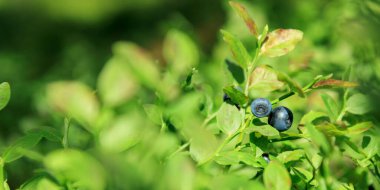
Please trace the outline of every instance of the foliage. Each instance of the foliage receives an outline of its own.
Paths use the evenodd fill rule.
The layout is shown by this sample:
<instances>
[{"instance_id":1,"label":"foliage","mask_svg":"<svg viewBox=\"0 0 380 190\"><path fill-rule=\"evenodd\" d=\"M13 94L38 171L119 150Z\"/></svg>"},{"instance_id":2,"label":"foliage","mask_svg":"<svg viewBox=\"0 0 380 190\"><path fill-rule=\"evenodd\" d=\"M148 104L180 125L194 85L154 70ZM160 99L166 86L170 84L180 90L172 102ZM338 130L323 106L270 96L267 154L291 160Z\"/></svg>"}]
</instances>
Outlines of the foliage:
<instances>
[{"instance_id":1,"label":"foliage","mask_svg":"<svg viewBox=\"0 0 380 190\"><path fill-rule=\"evenodd\" d=\"M293 64L283 58L295 54L305 60L304 42L308 37L299 29L271 29L269 25L262 27L251 18L250 7L234 1L229 3L234 16L240 17L241 21L238 25L246 24L249 40L245 40L227 25L220 32L221 39L225 41L221 55L203 66L199 47L189 35L179 29L170 29L163 41L162 60L157 60L146 50L133 42L119 41L112 46L112 56L105 64L93 86L79 80L62 80L50 82L39 92L40 98L36 100L37 111L50 122L51 126L33 125L25 134L3 149L0 159L0 190L8 189L7 166L24 159L32 160L35 174L20 185L19 189L192 189L364 189L372 187L380 190L380 154L378 121L368 116L373 108L367 96L355 90L361 85L352 78L355 67L344 66L345 72L342 76L326 73L310 76L301 65ZM250 103L258 97L270 99L273 106L285 105L295 112L294 123L288 131L280 132L269 125L265 118L258 118L251 114ZM10 101L10 87L8 83L0 83L0 112ZM229 102L222 102L224 92L229 98ZM294 71L287 69L287 65L295 65Z\"/></svg>"}]
</instances>

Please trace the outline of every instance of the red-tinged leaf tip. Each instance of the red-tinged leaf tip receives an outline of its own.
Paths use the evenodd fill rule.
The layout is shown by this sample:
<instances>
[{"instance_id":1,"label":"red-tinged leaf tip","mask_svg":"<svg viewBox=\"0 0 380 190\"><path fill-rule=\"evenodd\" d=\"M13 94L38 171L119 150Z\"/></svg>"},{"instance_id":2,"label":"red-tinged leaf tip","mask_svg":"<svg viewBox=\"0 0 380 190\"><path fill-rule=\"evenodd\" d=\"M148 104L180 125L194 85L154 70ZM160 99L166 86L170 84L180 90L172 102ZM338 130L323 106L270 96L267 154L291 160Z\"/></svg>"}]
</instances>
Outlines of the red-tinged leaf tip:
<instances>
[{"instance_id":1,"label":"red-tinged leaf tip","mask_svg":"<svg viewBox=\"0 0 380 190\"><path fill-rule=\"evenodd\" d=\"M252 18L249 15L246 9L242 4L232 1L229 2L230 5L244 21L250 32L252 34L256 37L258 36L257 28L256 24Z\"/></svg>"}]
</instances>

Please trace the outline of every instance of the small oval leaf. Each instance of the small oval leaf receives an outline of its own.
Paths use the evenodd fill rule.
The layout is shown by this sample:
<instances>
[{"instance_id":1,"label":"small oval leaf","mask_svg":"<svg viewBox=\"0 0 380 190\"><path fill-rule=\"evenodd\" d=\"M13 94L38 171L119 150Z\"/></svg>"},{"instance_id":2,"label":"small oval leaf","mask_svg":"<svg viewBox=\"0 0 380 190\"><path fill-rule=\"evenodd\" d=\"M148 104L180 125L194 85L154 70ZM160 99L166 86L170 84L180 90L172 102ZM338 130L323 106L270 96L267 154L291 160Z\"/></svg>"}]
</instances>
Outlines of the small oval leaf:
<instances>
[{"instance_id":1,"label":"small oval leaf","mask_svg":"<svg viewBox=\"0 0 380 190\"><path fill-rule=\"evenodd\" d=\"M370 103L365 95L359 93L350 97L347 101L347 106L346 108L348 112L359 115L364 114L370 111L371 111L372 107L371 103Z\"/></svg>"},{"instance_id":2,"label":"small oval leaf","mask_svg":"<svg viewBox=\"0 0 380 190\"><path fill-rule=\"evenodd\" d=\"M234 133L239 127L241 123L241 117L240 113L236 107L232 105L224 103L221 107L216 117L217 122L218 126L222 132L223 131L226 134L230 135Z\"/></svg>"}]
</instances>

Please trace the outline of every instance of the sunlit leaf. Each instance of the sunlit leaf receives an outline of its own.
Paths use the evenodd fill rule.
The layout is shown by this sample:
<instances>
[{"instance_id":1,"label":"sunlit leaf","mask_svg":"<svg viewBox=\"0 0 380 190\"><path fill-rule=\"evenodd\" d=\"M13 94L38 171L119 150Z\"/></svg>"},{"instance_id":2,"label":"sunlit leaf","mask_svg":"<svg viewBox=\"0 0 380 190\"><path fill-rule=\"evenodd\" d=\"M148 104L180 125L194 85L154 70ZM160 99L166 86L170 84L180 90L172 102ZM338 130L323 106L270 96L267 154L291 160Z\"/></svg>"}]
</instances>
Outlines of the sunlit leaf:
<instances>
[{"instance_id":1,"label":"sunlit leaf","mask_svg":"<svg viewBox=\"0 0 380 190\"><path fill-rule=\"evenodd\" d=\"M250 55L248 53L246 49L240 40L236 37L228 32L224 30L221 30L222 36L223 34L223 39L229 46L234 57L239 65L244 69L248 68L247 67L250 63L252 59Z\"/></svg>"},{"instance_id":2,"label":"sunlit leaf","mask_svg":"<svg viewBox=\"0 0 380 190\"><path fill-rule=\"evenodd\" d=\"M94 129L88 126L93 126L94 123L99 113L99 104L97 99L94 93L90 88L83 84L78 82L61 81L50 83L47 87L47 97L49 105L54 109L61 112L68 117L72 117L78 121L86 127L89 131L94 131Z\"/></svg>"},{"instance_id":3,"label":"sunlit leaf","mask_svg":"<svg viewBox=\"0 0 380 190\"><path fill-rule=\"evenodd\" d=\"M199 126L194 126L191 131L190 134L190 154L194 160L198 162L199 165L202 164L207 161L214 156L217 149L219 145L219 143L216 137L209 131Z\"/></svg>"},{"instance_id":4,"label":"sunlit leaf","mask_svg":"<svg viewBox=\"0 0 380 190\"><path fill-rule=\"evenodd\" d=\"M271 32L267 35L267 39L262 46L260 54L270 57L275 57L284 55L293 50L298 42L302 40L303 36L303 32L299 30L291 29L278 29Z\"/></svg>"},{"instance_id":5,"label":"sunlit leaf","mask_svg":"<svg viewBox=\"0 0 380 190\"><path fill-rule=\"evenodd\" d=\"M116 58L127 63L125 64L128 65L131 72L130 73L141 82L147 86L147 87L154 88L159 84L160 78L160 72L158 68L158 64L153 61L153 60L147 52L135 44L128 42L118 42L113 45L113 51Z\"/></svg>"},{"instance_id":6,"label":"sunlit leaf","mask_svg":"<svg viewBox=\"0 0 380 190\"><path fill-rule=\"evenodd\" d=\"M250 76L249 81L249 87L250 89L254 89L268 91L272 91L280 89L284 86L284 83L278 80L276 72L271 68L266 66L257 66Z\"/></svg>"},{"instance_id":7,"label":"sunlit leaf","mask_svg":"<svg viewBox=\"0 0 380 190\"><path fill-rule=\"evenodd\" d=\"M311 123L315 120L319 118L325 117L329 117L328 116L326 113L322 112L318 112L311 110L311 111L304 115L301 120L300 123L304 124Z\"/></svg>"},{"instance_id":8,"label":"sunlit leaf","mask_svg":"<svg viewBox=\"0 0 380 190\"><path fill-rule=\"evenodd\" d=\"M358 93L350 97L349 98L347 101L347 106L346 108L348 112L359 115L367 113L372 109L372 106L366 96L362 94Z\"/></svg>"},{"instance_id":9,"label":"sunlit leaf","mask_svg":"<svg viewBox=\"0 0 380 190\"><path fill-rule=\"evenodd\" d=\"M216 117L218 126L220 130L229 135L233 134L239 127L241 123L242 119L241 120L241 115L239 111L235 106L225 103L223 103Z\"/></svg>"},{"instance_id":10,"label":"sunlit leaf","mask_svg":"<svg viewBox=\"0 0 380 190\"><path fill-rule=\"evenodd\" d=\"M324 123L316 125L315 127L320 131L325 134L329 136L334 136L345 135L347 133L346 130L347 129L342 129L340 126L338 129L338 126L328 122L324 122Z\"/></svg>"},{"instance_id":11,"label":"sunlit leaf","mask_svg":"<svg viewBox=\"0 0 380 190\"><path fill-rule=\"evenodd\" d=\"M105 189L106 185L106 180L105 171L101 164L95 159L91 156L84 152L78 150L70 149L63 150L57 150L48 154L45 158L43 162L45 166L61 183L66 182L74 183L76 188L81 189L101 190Z\"/></svg>"},{"instance_id":12,"label":"sunlit leaf","mask_svg":"<svg viewBox=\"0 0 380 190\"><path fill-rule=\"evenodd\" d=\"M261 135L268 136L278 136L279 134L278 130L277 130L271 126L269 125L264 125L262 126L254 126L247 129L246 128L246 132L257 132L261 134Z\"/></svg>"},{"instance_id":13,"label":"sunlit leaf","mask_svg":"<svg viewBox=\"0 0 380 190\"><path fill-rule=\"evenodd\" d=\"M5 82L4 82L0 84L0 110L1 110L6 106L10 99L11 94L10 87L9 83Z\"/></svg>"},{"instance_id":14,"label":"sunlit leaf","mask_svg":"<svg viewBox=\"0 0 380 190\"><path fill-rule=\"evenodd\" d=\"M245 7L241 4L237 2L231 1L229 3L234 9L237 13L244 21L246 25L251 33L252 34L256 37L258 36L257 28L256 24L252 18L249 15Z\"/></svg>"},{"instance_id":15,"label":"sunlit leaf","mask_svg":"<svg viewBox=\"0 0 380 190\"><path fill-rule=\"evenodd\" d=\"M99 141L101 146L105 151L115 153L123 151L137 144L141 138L143 134L144 130L144 126L139 121L137 116L133 114L122 116L114 120L114 121L110 126L106 128L101 131L99 137Z\"/></svg>"},{"instance_id":16,"label":"sunlit leaf","mask_svg":"<svg viewBox=\"0 0 380 190\"><path fill-rule=\"evenodd\" d=\"M299 150L287 151L281 152L277 157L278 160L284 164L289 163L287 162L298 161L302 158L305 157L305 151L301 149L297 149Z\"/></svg>"},{"instance_id":17,"label":"sunlit leaf","mask_svg":"<svg viewBox=\"0 0 380 190\"><path fill-rule=\"evenodd\" d=\"M184 33L178 30L170 30L167 34L164 43L163 50L163 54L174 74L185 74L198 64L199 58L199 53L196 45L190 37Z\"/></svg>"},{"instance_id":18,"label":"sunlit leaf","mask_svg":"<svg viewBox=\"0 0 380 190\"><path fill-rule=\"evenodd\" d=\"M98 86L99 94L105 104L111 106L116 106L121 104L127 101L135 95L139 87L139 83L132 74L128 67L127 62L125 62L121 59L113 58L107 62L100 74L98 80Z\"/></svg>"},{"instance_id":19,"label":"sunlit leaf","mask_svg":"<svg viewBox=\"0 0 380 190\"><path fill-rule=\"evenodd\" d=\"M275 160L272 160L265 169L264 172L263 177L265 186L267 189L276 190L290 190L292 182L289 174L287 170L284 166L284 165Z\"/></svg>"},{"instance_id":20,"label":"sunlit leaf","mask_svg":"<svg viewBox=\"0 0 380 190\"><path fill-rule=\"evenodd\" d=\"M354 87L358 86L358 84L354 82L345 81L333 79L326 79L328 80L323 80L316 82L313 86L313 88L347 88Z\"/></svg>"},{"instance_id":21,"label":"sunlit leaf","mask_svg":"<svg viewBox=\"0 0 380 190\"><path fill-rule=\"evenodd\" d=\"M241 91L235 87L233 86L228 86L223 88L223 92L226 93L231 100L233 102L237 104L242 105L246 104L248 101L248 97Z\"/></svg>"},{"instance_id":22,"label":"sunlit leaf","mask_svg":"<svg viewBox=\"0 0 380 190\"><path fill-rule=\"evenodd\" d=\"M373 127L374 127L374 124L371 122L363 122L361 123L355 124L355 125L348 128L347 131L348 129L348 134L352 135L359 134L360 134L368 130Z\"/></svg>"},{"instance_id":23,"label":"sunlit leaf","mask_svg":"<svg viewBox=\"0 0 380 190\"><path fill-rule=\"evenodd\" d=\"M224 165L229 165L238 164L241 162L254 167L258 167L261 165L259 164L258 164L255 158L251 153L247 152L228 151L224 152L222 152L217 155L217 157L215 157L215 161L219 164Z\"/></svg>"},{"instance_id":24,"label":"sunlit leaf","mask_svg":"<svg viewBox=\"0 0 380 190\"><path fill-rule=\"evenodd\" d=\"M265 189L262 184L257 181L251 180L246 179L239 176L233 175L219 175L215 177L214 178L211 182L211 189L220 190L245 189L264 190L266 190Z\"/></svg>"}]
</instances>

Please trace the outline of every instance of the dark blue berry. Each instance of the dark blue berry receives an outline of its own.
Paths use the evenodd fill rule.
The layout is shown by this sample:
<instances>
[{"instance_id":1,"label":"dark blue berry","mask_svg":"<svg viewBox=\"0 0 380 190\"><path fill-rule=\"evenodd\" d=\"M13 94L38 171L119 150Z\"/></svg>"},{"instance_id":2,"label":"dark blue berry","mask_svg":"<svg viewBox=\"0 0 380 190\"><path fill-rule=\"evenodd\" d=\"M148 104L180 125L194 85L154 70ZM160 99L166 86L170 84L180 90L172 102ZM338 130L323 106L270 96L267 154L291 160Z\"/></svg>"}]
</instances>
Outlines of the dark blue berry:
<instances>
[{"instance_id":1,"label":"dark blue berry","mask_svg":"<svg viewBox=\"0 0 380 190\"><path fill-rule=\"evenodd\" d=\"M254 115L259 118L267 116L270 114L272 107L272 106L269 100L264 98L259 98L252 101L251 106L251 110Z\"/></svg>"},{"instance_id":2,"label":"dark blue berry","mask_svg":"<svg viewBox=\"0 0 380 190\"><path fill-rule=\"evenodd\" d=\"M281 132L284 131L288 130L291 126L293 121L293 115L291 111L288 108L281 106L276 108L270 113L268 120L268 123L279 131Z\"/></svg>"},{"instance_id":3,"label":"dark blue berry","mask_svg":"<svg viewBox=\"0 0 380 190\"><path fill-rule=\"evenodd\" d=\"M267 153L263 153L262 156L264 160L268 163L270 162L269 154Z\"/></svg>"}]
</instances>

